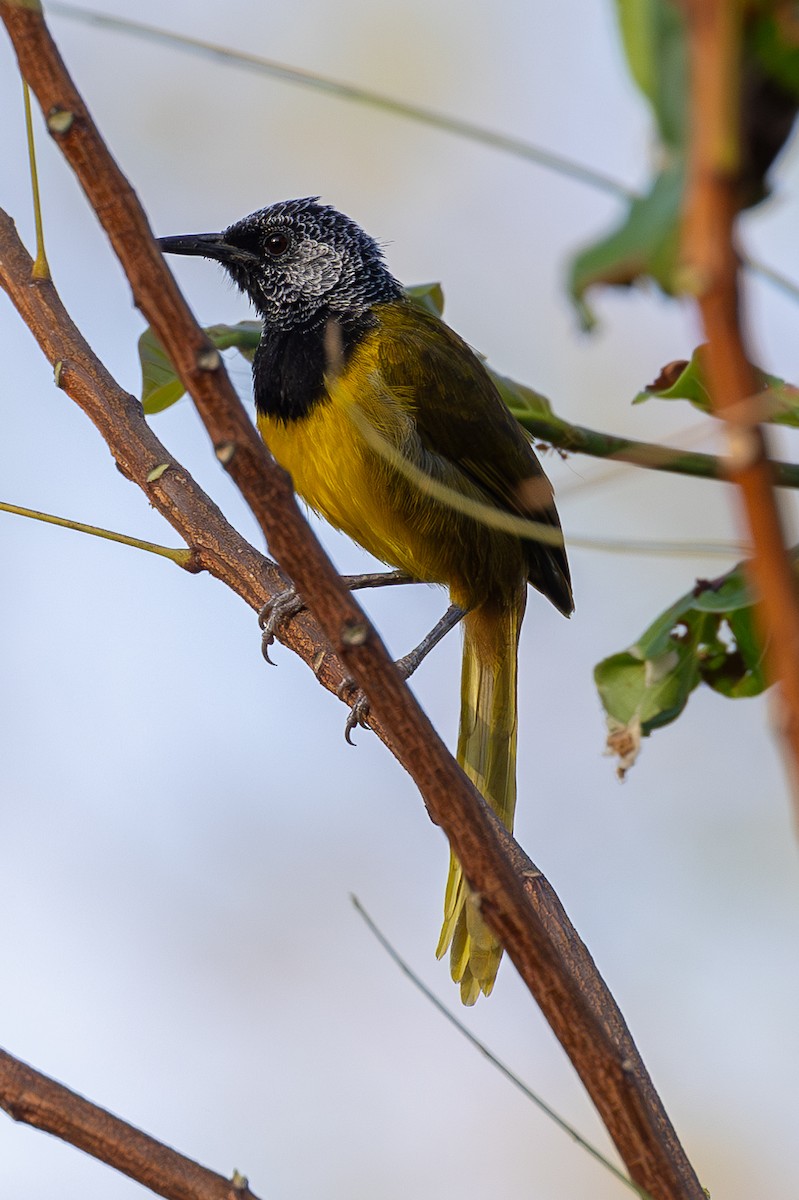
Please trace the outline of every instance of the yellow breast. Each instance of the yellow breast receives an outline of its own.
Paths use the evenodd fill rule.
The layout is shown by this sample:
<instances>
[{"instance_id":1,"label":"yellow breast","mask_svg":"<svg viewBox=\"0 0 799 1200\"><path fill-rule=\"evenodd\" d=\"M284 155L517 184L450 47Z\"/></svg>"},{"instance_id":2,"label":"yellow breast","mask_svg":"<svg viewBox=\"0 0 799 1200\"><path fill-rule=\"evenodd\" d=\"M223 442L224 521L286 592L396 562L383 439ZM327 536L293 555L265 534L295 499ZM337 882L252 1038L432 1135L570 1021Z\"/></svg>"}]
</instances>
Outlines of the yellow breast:
<instances>
[{"instance_id":1,"label":"yellow breast","mask_svg":"<svg viewBox=\"0 0 799 1200\"><path fill-rule=\"evenodd\" d=\"M408 512L417 502L409 499L410 485L363 434L371 428L392 446L401 447L414 431L408 412L395 398L383 394L363 368L347 371L345 379L327 380L327 396L300 420L286 422L261 414L258 419L258 429L274 457L290 473L295 490L310 507L382 561L406 570L417 578L446 582L446 572L437 570L431 559L430 539L415 529Z\"/></svg>"},{"instance_id":2,"label":"yellow breast","mask_svg":"<svg viewBox=\"0 0 799 1200\"><path fill-rule=\"evenodd\" d=\"M404 569L416 579L448 585L453 600L467 608L494 593L515 592L527 571L519 538L499 532L419 484L427 476L457 495L490 504L489 496L441 450L436 451L420 437L416 413L424 402L429 368L424 353L427 344L412 324L416 342L401 327L389 341L389 347L410 357L420 381L414 388L403 381L414 377L413 370L394 370L389 376L378 367L386 359L377 352L380 327L363 337L339 374L326 376L324 396L299 419L283 420L262 413L257 420L262 437L277 461L290 473L296 491L309 506L383 562ZM409 320L403 309L395 319ZM460 419L455 406L452 421Z\"/></svg>"}]
</instances>

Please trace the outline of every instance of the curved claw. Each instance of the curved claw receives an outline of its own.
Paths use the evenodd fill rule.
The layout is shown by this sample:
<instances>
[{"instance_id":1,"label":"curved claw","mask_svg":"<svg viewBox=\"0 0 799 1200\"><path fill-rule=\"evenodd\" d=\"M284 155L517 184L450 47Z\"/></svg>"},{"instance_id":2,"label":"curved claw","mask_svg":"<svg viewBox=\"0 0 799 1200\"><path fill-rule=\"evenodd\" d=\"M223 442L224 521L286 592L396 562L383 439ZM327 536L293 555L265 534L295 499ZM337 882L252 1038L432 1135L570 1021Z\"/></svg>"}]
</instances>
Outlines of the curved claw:
<instances>
[{"instance_id":1,"label":"curved claw","mask_svg":"<svg viewBox=\"0 0 799 1200\"><path fill-rule=\"evenodd\" d=\"M351 735L354 730L359 727L369 730L368 718L370 707L368 699L364 693L360 692L353 704L345 724L345 740L351 745L355 745Z\"/></svg>"},{"instance_id":2,"label":"curved claw","mask_svg":"<svg viewBox=\"0 0 799 1200\"><path fill-rule=\"evenodd\" d=\"M271 665L275 665L268 652L269 647L275 639L276 632L282 624L304 609L304 603L293 587L291 587L271 598L258 613L258 622L262 632L261 650L266 661Z\"/></svg>"},{"instance_id":3,"label":"curved claw","mask_svg":"<svg viewBox=\"0 0 799 1200\"><path fill-rule=\"evenodd\" d=\"M344 737L348 744L355 746L351 736L352 732L360 726L365 729L371 729L368 723L369 707L369 702L365 694L358 688L353 678L347 675L335 691L339 699L346 700L347 693L355 691L356 695L345 723Z\"/></svg>"}]
</instances>

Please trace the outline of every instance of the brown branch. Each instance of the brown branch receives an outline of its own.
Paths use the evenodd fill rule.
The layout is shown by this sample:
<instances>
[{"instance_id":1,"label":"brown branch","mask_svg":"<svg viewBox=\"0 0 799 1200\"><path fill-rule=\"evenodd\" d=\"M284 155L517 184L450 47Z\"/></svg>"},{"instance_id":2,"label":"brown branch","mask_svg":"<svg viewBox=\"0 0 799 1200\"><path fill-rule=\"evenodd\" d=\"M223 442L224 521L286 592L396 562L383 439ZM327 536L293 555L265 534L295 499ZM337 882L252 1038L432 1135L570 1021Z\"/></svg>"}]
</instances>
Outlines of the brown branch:
<instances>
[{"instance_id":1,"label":"brown branch","mask_svg":"<svg viewBox=\"0 0 799 1200\"><path fill-rule=\"evenodd\" d=\"M92 351L66 311L51 282L31 279L32 260L18 238L12 219L0 209L0 285L4 288L56 371L57 384L83 409L105 439L122 473L141 487L151 502L193 550L188 570L208 570L257 610L271 597L289 584L277 567L236 532L212 501L158 439L145 420L140 403L121 388ZM315 670L320 681L333 692L341 685L345 673L331 652L317 622L307 613L301 613L280 636Z\"/></svg>"},{"instance_id":2,"label":"brown branch","mask_svg":"<svg viewBox=\"0 0 799 1200\"><path fill-rule=\"evenodd\" d=\"M347 670L343 672L322 660L326 647L317 648L316 662L325 674L324 684L332 689L351 676L367 691L372 705L372 726L395 753L398 747L378 711L377 692L403 690L400 676L359 606L344 586L298 508L288 475L272 460L231 385L219 353L200 329L164 262L137 196L108 150L64 64L40 13L33 4L2 1L0 13L13 40L21 71L42 107L50 133L74 170L128 277L136 303L161 341L198 410L220 460L244 496L278 560L297 587ZM295 648L294 639L281 630L280 639ZM277 591L288 586L285 577Z\"/></svg>"},{"instance_id":3,"label":"brown branch","mask_svg":"<svg viewBox=\"0 0 799 1200\"><path fill-rule=\"evenodd\" d=\"M490 811L449 754L402 681L382 645L301 518L284 475L270 462L242 411L246 429L230 409L240 407L219 366L204 358L207 347L151 243L149 230L133 194L102 143L52 43L40 12L1 0L0 11L14 43L23 72L49 120L49 126L76 171L131 280L137 302L175 360L221 455L267 532L270 544L310 605L331 644L370 696L374 726L418 784L432 819L443 827L473 887L482 895L484 911L586 1085L635 1182L657 1200L702 1200L703 1194L652 1085L618 1009L550 886ZM129 471L163 512L173 494L161 486L187 485L176 464L152 485L142 463L128 462ZM62 380L79 392L86 370L62 373ZM204 545L199 529L187 529L189 545ZM129 396L124 418L134 420ZM112 427L108 438L115 454L115 434ZM44 341L43 329L33 330Z\"/></svg>"},{"instance_id":4,"label":"brown branch","mask_svg":"<svg viewBox=\"0 0 799 1200\"><path fill-rule=\"evenodd\" d=\"M257 1200L243 1175L227 1179L189 1159L6 1053L0 1049L0 1106L13 1119L52 1134L106 1163L169 1200Z\"/></svg>"},{"instance_id":5,"label":"brown branch","mask_svg":"<svg viewBox=\"0 0 799 1200\"><path fill-rule=\"evenodd\" d=\"M425 760L412 770L434 820L439 820L484 896L485 911L588 1088L636 1182L659 1200L702 1197L621 1015L548 882L481 801L428 726ZM59 363L59 384L79 403L106 438L121 469L144 489L149 499L194 549L195 567L207 569L257 608L272 586L277 570L232 529L216 508L152 433L137 402L122 390L100 364L67 315L51 283L31 280L32 261L20 244L11 220L0 212L0 281L51 361ZM304 656L310 662L321 649L311 627ZM340 669L328 653L326 670L333 680Z\"/></svg>"},{"instance_id":6,"label":"brown branch","mask_svg":"<svg viewBox=\"0 0 799 1200\"><path fill-rule=\"evenodd\" d=\"M758 383L744 344L739 295L740 260L736 247L734 227L741 196L740 93L743 5L725 0L683 0L688 18L691 89L692 135L683 225L682 251L687 281L697 298L708 345L707 358L711 398L716 413L727 421L729 479L737 483L754 550L750 566L753 584L761 600L757 612L770 678L779 682L779 727L783 739L799 821L799 600L788 554L776 492L775 466L769 459L766 432L758 423Z\"/></svg>"}]
</instances>

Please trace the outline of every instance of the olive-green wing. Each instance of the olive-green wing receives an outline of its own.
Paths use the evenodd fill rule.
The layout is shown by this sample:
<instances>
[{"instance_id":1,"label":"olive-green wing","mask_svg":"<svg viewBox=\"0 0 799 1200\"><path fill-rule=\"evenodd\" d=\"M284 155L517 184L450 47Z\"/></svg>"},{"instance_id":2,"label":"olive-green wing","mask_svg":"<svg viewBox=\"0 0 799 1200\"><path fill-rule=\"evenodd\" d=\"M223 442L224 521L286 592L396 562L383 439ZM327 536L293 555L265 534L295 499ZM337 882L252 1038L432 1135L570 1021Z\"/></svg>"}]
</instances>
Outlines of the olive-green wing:
<instances>
[{"instance_id":1,"label":"olive-green wing","mask_svg":"<svg viewBox=\"0 0 799 1200\"><path fill-rule=\"evenodd\" d=\"M561 532L551 487L525 433L509 412L481 361L462 339L437 318L406 304L381 307L380 319L387 335L379 339L379 370L386 385L412 409L420 438L425 448L455 465L500 508L529 517ZM526 538L530 581L567 616L573 609L569 569L564 547Z\"/></svg>"}]
</instances>

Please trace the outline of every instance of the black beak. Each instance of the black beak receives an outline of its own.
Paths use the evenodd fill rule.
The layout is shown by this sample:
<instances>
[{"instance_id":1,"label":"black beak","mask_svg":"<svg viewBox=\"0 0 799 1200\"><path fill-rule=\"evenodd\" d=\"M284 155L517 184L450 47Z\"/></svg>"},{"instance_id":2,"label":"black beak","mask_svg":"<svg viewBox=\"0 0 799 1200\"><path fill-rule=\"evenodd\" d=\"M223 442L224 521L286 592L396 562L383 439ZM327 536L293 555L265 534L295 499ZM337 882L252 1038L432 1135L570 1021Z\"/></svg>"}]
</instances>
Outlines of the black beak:
<instances>
[{"instance_id":1,"label":"black beak","mask_svg":"<svg viewBox=\"0 0 799 1200\"><path fill-rule=\"evenodd\" d=\"M251 264L259 260L255 254L228 243L222 233L181 235L157 239L163 253L169 253L204 257L215 260L225 265L234 264Z\"/></svg>"}]
</instances>

